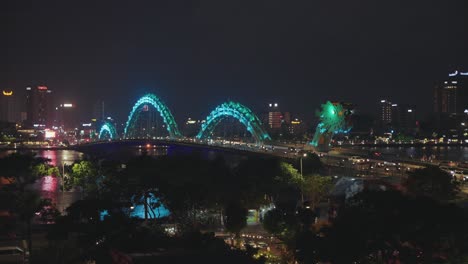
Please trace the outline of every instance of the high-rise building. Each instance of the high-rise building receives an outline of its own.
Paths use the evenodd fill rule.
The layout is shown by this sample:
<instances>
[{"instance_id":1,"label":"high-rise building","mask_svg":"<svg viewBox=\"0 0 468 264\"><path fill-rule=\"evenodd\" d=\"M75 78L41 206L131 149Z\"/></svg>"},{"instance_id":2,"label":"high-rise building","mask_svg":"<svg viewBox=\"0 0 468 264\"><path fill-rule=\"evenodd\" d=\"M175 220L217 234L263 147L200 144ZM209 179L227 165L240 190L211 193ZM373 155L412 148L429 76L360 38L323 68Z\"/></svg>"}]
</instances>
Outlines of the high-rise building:
<instances>
[{"instance_id":1,"label":"high-rise building","mask_svg":"<svg viewBox=\"0 0 468 264\"><path fill-rule=\"evenodd\" d=\"M56 114L56 125L61 128L65 131L69 131L79 127L79 122L77 114L76 105L71 103L64 103L59 105L59 106L55 108Z\"/></svg>"},{"instance_id":2,"label":"high-rise building","mask_svg":"<svg viewBox=\"0 0 468 264\"><path fill-rule=\"evenodd\" d=\"M14 123L18 123L21 121L20 118L20 112L18 100L18 95L12 90L2 90L1 94L0 95L0 121Z\"/></svg>"},{"instance_id":3,"label":"high-rise building","mask_svg":"<svg viewBox=\"0 0 468 264\"><path fill-rule=\"evenodd\" d=\"M281 128L282 120L282 114L279 109L278 103L271 103L269 104L268 113L268 128L271 129L279 129Z\"/></svg>"},{"instance_id":4,"label":"high-rise building","mask_svg":"<svg viewBox=\"0 0 468 264\"><path fill-rule=\"evenodd\" d=\"M392 123L392 116L393 118L392 109L393 105L390 101L386 100L381 100L380 102L380 106L381 112L379 120L381 121L382 125L388 125Z\"/></svg>"},{"instance_id":5,"label":"high-rise building","mask_svg":"<svg viewBox=\"0 0 468 264\"><path fill-rule=\"evenodd\" d=\"M434 89L434 112L436 120L436 125L439 130L455 129L461 120L465 119L468 112L468 72L462 72L456 71L449 74L447 78L436 85Z\"/></svg>"},{"instance_id":6,"label":"high-rise building","mask_svg":"<svg viewBox=\"0 0 468 264\"><path fill-rule=\"evenodd\" d=\"M416 110L415 106L404 104L399 104L397 110L398 116L396 120L395 121L395 126L402 131L407 132L413 132L415 128L417 128L416 114Z\"/></svg>"},{"instance_id":7,"label":"high-rise building","mask_svg":"<svg viewBox=\"0 0 468 264\"><path fill-rule=\"evenodd\" d=\"M95 103L93 107L93 115L92 119L96 119L96 121L100 121L105 120L105 102L101 100Z\"/></svg>"},{"instance_id":8,"label":"high-rise building","mask_svg":"<svg viewBox=\"0 0 468 264\"><path fill-rule=\"evenodd\" d=\"M52 91L45 86L38 86L37 88L26 87L26 106L27 114L26 125L36 127L51 127L54 119L53 110L53 95Z\"/></svg>"},{"instance_id":9,"label":"high-rise building","mask_svg":"<svg viewBox=\"0 0 468 264\"><path fill-rule=\"evenodd\" d=\"M294 118L289 124L288 126L289 134L295 137L305 136L304 135L307 130L307 126L305 122L302 120L298 118Z\"/></svg>"}]
</instances>

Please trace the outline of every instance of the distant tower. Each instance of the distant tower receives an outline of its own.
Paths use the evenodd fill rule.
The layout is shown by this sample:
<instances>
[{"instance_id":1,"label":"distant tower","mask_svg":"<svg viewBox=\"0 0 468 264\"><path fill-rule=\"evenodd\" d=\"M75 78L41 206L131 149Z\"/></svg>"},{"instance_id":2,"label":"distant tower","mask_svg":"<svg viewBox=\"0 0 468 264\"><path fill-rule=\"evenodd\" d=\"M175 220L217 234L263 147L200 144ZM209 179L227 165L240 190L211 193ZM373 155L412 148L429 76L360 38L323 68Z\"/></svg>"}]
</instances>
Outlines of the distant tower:
<instances>
[{"instance_id":1,"label":"distant tower","mask_svg":"<svg viewBox=\"0 0 468 264\"><path fill-rule=\"evenodd\" d=\"M383 125L387 125L392 123L392 103L389 101L384 99L380 101L380 108L381 112L380 116L380 120L382 124Z\"/></svg>"},{"instance_id":2,"label":"distant tower","mask_svg":"<svg viewBox=\"0 0 468 264\"><path fill-rule=\"evenodd\" d=\"M464 72L454 71L447 76L449 77L439 83L438 83L434 89L434 112L438 128L443 130L456 128L459 121L465 118L465 116L468 112L468 72Z\"/></svg>"},{"instance_id":3,"label":"distant tower","mask_svg":"<svg viewBox=\"0 0 468 264\"><path fill-rule=\"evenodd\" d=\"M18 123L20 120L20 114L19 110L18 97L14 92L13 90L5 89L7 90L2 90L0 94L0 121L8 122L13 123Z\"/></svg>"},{"instance_id":4,"label":"distant tower","mask_svg":"<svg viewBox=\"0 0 468 264\"><path fill-rule=\"evenodd\" d=\"M273 130L280 129L281 127L282 115L279 109L278 103L271 103L269 104L268 119L268 125L269 129Z\"/></svg>"},{"instance_id":5,"label":"distant tower","mask_svg":"<svg viewBox=\"0 0 468 264\"><path fill-rule=\"evenodd\" d=\"M101 121L106 119L105 112L105 102L102 100L100 100L96 102L93 107L93 119L96 119L96 121Z\"/></svg>"},{"instance_id":6,"label":"distant tower","mask_svg":"<svg viewBox=\"0 0 468 264\"><path fill-rule=\"evenodd\" d=\"M51 90L49 90L47 86L39 86L35 89L28 87L26 89L26 107L27 115L26 124L27 126L42 127L51 126L53 122L54 117L53 112L53 94Z\"/></svg>"}]
</instances>

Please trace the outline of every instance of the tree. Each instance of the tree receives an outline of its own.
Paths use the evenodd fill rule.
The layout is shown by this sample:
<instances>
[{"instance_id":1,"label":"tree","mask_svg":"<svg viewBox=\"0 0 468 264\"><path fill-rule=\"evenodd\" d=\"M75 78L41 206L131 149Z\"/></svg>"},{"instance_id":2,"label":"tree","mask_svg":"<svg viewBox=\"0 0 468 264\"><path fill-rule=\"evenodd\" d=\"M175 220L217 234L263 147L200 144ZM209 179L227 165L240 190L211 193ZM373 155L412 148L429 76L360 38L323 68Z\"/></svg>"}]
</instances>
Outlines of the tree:
<instances>
[{"instance_id":1,"label":"tree","mask_svg":"<svg viewBox=\"0 0 468 264\"><path fill-rule=\"evenodd\" d=\"M426 198L406 196L396 191L365 191L352 198L340 210L336 219L332 222L330 227L323 228L320 232L323 238L318 247L308 249L317 251L318 261L328 261L332 263L387 263L391 261L401 261L401 263L460 263L468 251L468 215L463 209ZM299 245L304 249L307 245Z\"/></svg>"},{"instance_id":2,"label":"tree","mask_svg":"<svg viewBox=\"0 0 468 264\"><path fill-rule=\"evenodd\" d=\"M294 211L289 211L289 212L276 208L267 212L264 217L262 224L266 231L274 235L283 241L287 242L292 240L296 233L299 228L299 223Z\"/></svg>"},{"instance_id":3,"label":"tree","mask_svg":"<svg viewBox=\"0 0 468 264\"><path fill-rule=\"evenodd\" d=\"M236 238L240 238L240 231L247 226L247 218L248 210L242 206L238 203L233 202L228 204L225 210L225 228L231 233L235 234Z\"/></svg>"},{"instance_id":4,"label":"tree","mask_svg":"<svg viewBox=\"0 0 468 264\"><path fill-rule=\"evenodd\" d=\"M418 169L414 171L409 173L407 179L403 184L409 194L417 196L422 196L431 197L437 200L448 200L454 198L459 190L459 186L454 177L448 173L435 166L430 166L422 169Z\"/></svg>"},{"instance_id":5,"label":"tree","mask_svg":"<svg viewBox=\"0 0 468 264\"><path fill-rule=\"evenodd\" d=\"M96 181L98 176L98 170L96 166L91 161L83 160L73 164L71 176L73 185L82 187L85 191L92 191L97 189L97 185Z\"/></svg>"},{"instance_id":6,"label":"tree","mask_svg":"<svg viewBox=\"0 0 468 264\"><path fill-rule=\"evenodd\" d=\"M327 196L330 191L332 187L332 179L330 176L310 175L304 177L303 190L304 195L306 199L311 203L311 208L315 208L322 199Z\"/></svg>"},{"instance_id":7,"label":"tree","mask_svg":"<svg viewBox=\"0 0 468 264\"><path fill-rule=\"evenodd\" d=\"M25 154L14 153L12 154L0 159L0 167L2 170L2 176L10 180L11 184L4 186L3 191L8 194L5 196L9 199L1 201L8 206L11 213L19 217L20 223L24 224L29 249L31 250L32 246L31 231L31 223L34 216L42 207L40 196L37 193L26 188L30 184L32 184L40 177L47 174L49 166L47 165L48 159L38 158L37 159L33 153Z\"/></svg>"},{"instance_id":8,"label":"tree","mask_svg":"<svg viewBox=\"0 0 468 264\"><path fill-rule=\"evenodd\" d=\"M20 190L24 190L27 185L35 182L38 178L47 174L47 170L48 168L47 164L48 160L41 158L36 158L33 153L25 154L14 153L0 159L0 168L2 168L2 175L11 180L12 184L10 185Z\"/></svg>"}]
</instances>

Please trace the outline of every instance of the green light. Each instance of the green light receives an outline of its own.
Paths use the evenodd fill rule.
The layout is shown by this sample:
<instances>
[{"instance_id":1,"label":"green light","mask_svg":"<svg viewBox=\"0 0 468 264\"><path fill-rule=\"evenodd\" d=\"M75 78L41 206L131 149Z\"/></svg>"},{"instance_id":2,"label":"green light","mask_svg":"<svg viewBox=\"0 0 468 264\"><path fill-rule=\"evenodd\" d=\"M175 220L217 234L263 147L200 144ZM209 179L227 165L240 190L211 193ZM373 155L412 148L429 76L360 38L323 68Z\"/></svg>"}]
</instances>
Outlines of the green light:
<instances>
[{"instance_id":1,"label":"green light","mask_svg":"<svg viewBox=\"0 0 468 264\"><path fill-rule=\"evenodd\" d=\"M146 105L150 105L154 107L159 113L163 120L165 124L170 137L173 138L177 138L182 136L178 129L177 125L174 118L172 114L168 108L156 95L152 94L146 94L137 101L134 105L129 115L124 131L124 137L127 138L134 132L135 126L136 121L141 111L141 106Z\"/></svg>"},{"instance_id":2,"label":"green light","mask_svg":"<svg viewBox=\"0 0 468 264\"><path fill-rule=\"evenodd\" d=\"M348 133L351 128L346 126L345 113L343 106L340 104L334 104L328 101L322 105L322 111L317 115L320 117L320 121L318 125L313 139L309 144L310 144L316 147L321 146L328 146L334 134L343 133Z\"/></svg>"},{"instance_id":3,"label":"green light","mask_svg":"<svg viewBox=\"0 0 468 264\"><path fill-rule=\"evenodd\" d=\"M100 130L98 138L101 139L102 139L108 134L111 140L112 139L116 139L118 136L114 125L111 123L107 121L105 121L102 125Z\"/></svg>"},{"instance_id":4,"label":"green light","mask_svg":"<svg viewBox=\"0 0 468 264\"><path fill-rule=\"evenodd\" d=\"M224 118L229 117L233 117L243 124L246 128L249 133L254 137L257 143L261 143L265 140L271 140L271 139L267 132L263 129L262 124L259 118L248 108L239 103L231 101L228 101L216 107L208 116L206 120L197 136L198 139L202 139L209 138L213 131L216 127Z\"/></svg>"}]
</instances>

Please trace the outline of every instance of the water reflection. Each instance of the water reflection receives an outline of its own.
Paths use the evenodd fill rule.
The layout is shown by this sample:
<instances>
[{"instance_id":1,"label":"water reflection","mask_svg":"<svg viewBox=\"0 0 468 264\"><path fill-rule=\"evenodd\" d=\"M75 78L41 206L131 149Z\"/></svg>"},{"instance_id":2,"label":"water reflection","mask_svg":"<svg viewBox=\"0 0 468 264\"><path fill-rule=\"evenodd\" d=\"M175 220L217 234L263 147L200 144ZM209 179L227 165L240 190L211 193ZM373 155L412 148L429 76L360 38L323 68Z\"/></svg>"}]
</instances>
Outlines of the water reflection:
<instances>
[{"instance_id":1,"label":"water reflection","mask_svg":"<svg viewBox=\"0 0 468 264\"><path fill-rule=\"evenodd\" d=\"M468 161L468 147L462 146L425 146L421 147L382 147L364 148L360 148L363 150L367 150L377 152L381 152L384 156L398 158L421 159L425 157L435 157L436 160L466 161Z\"/></svg>"}]
</instances>

